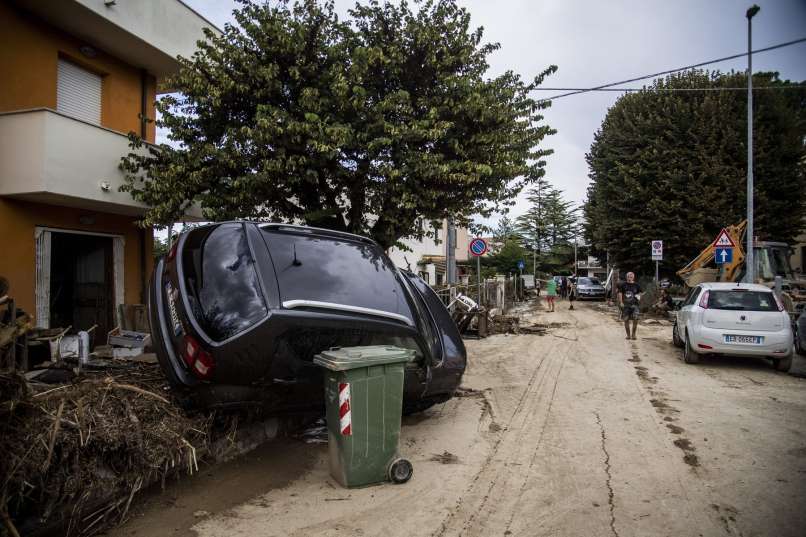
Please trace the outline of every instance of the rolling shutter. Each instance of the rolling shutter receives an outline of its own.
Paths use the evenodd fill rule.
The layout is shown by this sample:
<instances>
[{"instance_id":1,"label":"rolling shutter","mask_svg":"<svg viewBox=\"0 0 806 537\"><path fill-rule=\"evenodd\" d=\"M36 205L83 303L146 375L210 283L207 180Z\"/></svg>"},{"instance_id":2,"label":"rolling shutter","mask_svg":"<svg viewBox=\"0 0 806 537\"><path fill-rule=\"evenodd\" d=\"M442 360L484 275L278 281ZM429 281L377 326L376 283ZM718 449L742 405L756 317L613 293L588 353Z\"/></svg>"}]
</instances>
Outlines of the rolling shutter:
<instances>
[{"instance_id":1,"label":"rolling shutter","mask_svg":"<svg viewBox=\"0 0 806 537\"><path fill-rule=\"evenodd\" d=\"M102 77L65 60L59 59L58 64L57 99L57 111L76 118L95 124L101 124L101 99Z\"/></svg>"}]
</instances>

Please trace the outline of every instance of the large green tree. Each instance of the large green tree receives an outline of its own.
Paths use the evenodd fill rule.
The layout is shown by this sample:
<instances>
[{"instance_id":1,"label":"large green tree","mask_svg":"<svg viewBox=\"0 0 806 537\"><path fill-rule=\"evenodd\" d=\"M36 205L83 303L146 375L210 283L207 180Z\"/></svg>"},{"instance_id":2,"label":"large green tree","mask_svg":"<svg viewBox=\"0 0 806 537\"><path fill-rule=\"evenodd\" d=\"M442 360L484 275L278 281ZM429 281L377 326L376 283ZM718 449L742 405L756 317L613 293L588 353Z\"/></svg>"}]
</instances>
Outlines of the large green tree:
<instances>
[{"instance_id":1,"label":"large green tree","mask_svg":"<svg viewBox=\"0 0 806 537\"><path fill-rule=\"evenodd\" d=\"M172 144L151 148L145 156L134 151L122 160L130 181L123 188L152 208L145 214L145 224L164 224L179 217L191 203L200 203L207 219L251 218L298 222L368 235L387 248L403 237L420 237L431 228L416 226L419 217L436 222L452 215L459 225L468 225L473 214L485 216L510 204L520 189L542 176L548 150L539 147L545 136L554 132L541 121L543 104L531 98L532 89L557 68L552 66L528 83L511 71L489 79L487 58L499 45L482 43L482 29L472 29L468 12L451 0L430 0L416 4L367 2L355 6L346 20L338 19L331 2L304 1L243 4L219 37L209 32L192 58L180 58L182 68L167 84L179 93L158 101L158 126L167 129ZM132 135L135 150L142 142Z\"/></svg>"},{"instance_id":2,"label":"large green tree","mask_svg":"<svg viewBox=\"0 0 806 537\"><path fill-rule=\"evenodd\" d=\"M664 266L673 271L681 268L713 239L721 227L741 221L746 215L746 92L727 89L746 87L746 77L739 73L726 74L690 71L655 81L647 90L621 97L608 112L587 156L591 181L585 206L586 235L595 251L609 252L612 259L625 268L649 272L654 270L650 255L650 240L664 239ZM755 226L759 237L790 242L802 227L806 210L805 138L806 92L772 73L754 74L754 130Z\"/></svg>"},{"instance_id":3,"label":"large green tree","mask_svg":"<svg viewBox=\"0 0 806 537\"><path fill-rule=\"evenodd\" d=\"M531 253L533 270L537 271L544 263L547 254L551 254L549 266L542 266L549 269L568 262L567 254L575 236L578 232L578 219L577 208L573 208L573 204L563 198L562 191L552 186L547 180L540 178L529 191L527 197L530 205L526 212L517 217L516 224L525 246Z\"/></svg>"}]
</instances>

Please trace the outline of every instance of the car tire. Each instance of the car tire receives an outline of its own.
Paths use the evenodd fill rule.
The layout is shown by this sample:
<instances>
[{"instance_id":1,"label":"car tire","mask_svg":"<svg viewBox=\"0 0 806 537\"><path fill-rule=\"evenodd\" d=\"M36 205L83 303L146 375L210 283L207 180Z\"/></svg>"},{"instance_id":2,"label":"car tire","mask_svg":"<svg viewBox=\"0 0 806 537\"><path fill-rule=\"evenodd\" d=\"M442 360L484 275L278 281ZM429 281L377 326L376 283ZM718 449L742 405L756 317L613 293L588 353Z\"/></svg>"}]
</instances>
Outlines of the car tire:
<instances>
[{"instance_id":1,"label":"car tire","mask_svg":"<svg viewBox=\"0 0 806 537\"><path fill-rule=\"evenodd\" d=\"M672 341L675 347L682 348L684 347L684 341L679 337L678 332L678 327L676 319L673 326Z\"/></svg>"},{"instance_id":2,"label":"car tire","mask_svg":"<svg viewBox=\"0 0 806 537\"><path fill-rule=\"evenodd\" d=\"M699 361L699 355L692 350L691 347L687 332L686 331L685 338L683 348L684 361L688 364L697 364Z\"/></svg>"},{"instance_id":3,"label":"car tire","mask_svg":"<svg viewBox=\"0 0 806 537\"><path fill-rule=\"evenodd\" d=\"M794 340L795 352L800 355L806 356L806 349L801 344L799 331L798 333L797 327L794 331Z\"/></svg>"},{"instance_id":4,"label":"car tire","mask_svg":"<svg viewBox=\"0 0 806 537\"><path fill-rule=\"evenodd\" d=\"M785 358L777 358L773 359L774 366L778 371L787 372L790 370L792 365L794 352Z\"/></svg>"}]
</instances>

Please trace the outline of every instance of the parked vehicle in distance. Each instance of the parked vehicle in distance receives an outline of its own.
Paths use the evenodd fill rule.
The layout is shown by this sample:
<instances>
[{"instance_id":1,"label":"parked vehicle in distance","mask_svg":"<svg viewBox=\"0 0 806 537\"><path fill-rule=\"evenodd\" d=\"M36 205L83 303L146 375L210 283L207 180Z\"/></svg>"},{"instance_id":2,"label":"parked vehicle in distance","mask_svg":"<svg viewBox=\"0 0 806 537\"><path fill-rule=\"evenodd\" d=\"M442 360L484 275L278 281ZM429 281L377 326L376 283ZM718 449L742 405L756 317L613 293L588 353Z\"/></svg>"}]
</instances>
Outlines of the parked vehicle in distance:
<instances>
[{"instance_id":1,"label":"parked vehicle in distance","mask_svg":"<svg viewBox=\"0 0 806 537\"><path fill-rule=\"evenodd\" d=\"M416 350L416 359L405 368L404 411L414 412L450 398L459 385L466 365L466 350L456 327L444 305L428 284L410 272L398 270L373 240L351 234L299 226L245 222L225 222L195 228L181 235L166 256L157 262L150 286L149 312L155 349L162 368L170 382L192 406L215 407L258 405L276 412L321 408L324 404L321 369L313 364L314 354L335 347L388 344Z\"/></svg>"},{"instance_id":2,"label":"parked vehicle in distance","mask_svg":"<svg viewBox=\"0 0 806 537\"><path fill-rule=\"evenodd\" d=\"M806 356L806 311L802 311L793 325L794 329L794 333L795 349L798 354Z\"/></svg>"},{"instance_id":3,"label":"parked vehicle in distance","mask_svg":"<svg viewBox=\"0 0 806 537\"><path fill-rule=\"evenodd\" d=\"M583 277L581 276L577 278L577 297L580 299L599 299L603 300L605 298L606 292L604 287L598 278L592 277Z\"/></svg>"},{"instance_id":4,"label":"parked vehicle in distance","mask_svg":"<svg viewBox=\"0 0 806 537\"><path fill-rule=\"evenodd\" d=\"M685 363L697 363L701 354L766 357L771 359L778 370L789 371L793 356L793 333L789 316L780 300L766 286L755 284L725 283L701 283L691 289L677 315L673 328L673 343L683 349Z\"/></svg>"}]
</instances>

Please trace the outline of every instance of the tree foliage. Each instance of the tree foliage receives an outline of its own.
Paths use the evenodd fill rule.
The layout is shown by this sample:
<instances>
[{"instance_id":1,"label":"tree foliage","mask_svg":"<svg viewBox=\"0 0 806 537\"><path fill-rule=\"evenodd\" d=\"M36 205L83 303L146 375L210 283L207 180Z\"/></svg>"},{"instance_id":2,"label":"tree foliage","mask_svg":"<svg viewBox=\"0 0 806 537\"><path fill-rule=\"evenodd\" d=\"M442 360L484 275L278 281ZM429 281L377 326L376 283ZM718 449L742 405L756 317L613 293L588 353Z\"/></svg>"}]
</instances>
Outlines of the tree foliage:
<instances>
[{"instance_id":1,"label":"tree foliage","mask_svg":"<svg viewBox=\"0 0 806 537\"><path fill-rule=\"evenodd\" d=\"M151 148L145 156L133 151L121 161L130 181L122 188L151 207L144 219L145 224L164 224L178 218L193 203L199 203L207 219L251 218L298 222L368 235L387 248L403 237L421 238L424 231L414 223L421 217L435 222L452 215L459 225L469 225L472 214L487 215L510 204L522 188L542 176L548 150L538 147L552 130L542 122L540 111L545 105L529 97L532 89L557 68L552 66L528 83L512 72L486 79L487 58L499 45L482 43L482 29L471 29L469 13L453 0L427 0L414 9L406 2L356 4L346 21L338 20L332 2L301 1L257 4L247 0L234 14L236 25L226 25L222 36L209 32L192 58L180 58L182 68L167 84L180 93L160 99L158 126L168 129L172 144ZM142 141L131 135L133 149L140 149Z\"/></svg>"},{"instance_id":2,"label":"tree foliage","mask_svg":"<svg viewBox=\"0 0 806 537\"><path fill-rule=\"evenodd\" d=\"M560 265L567 264L569 247L578 233L578 219L577 210L570 201L564 199L561 192L546 180L541 178L536 181L526 197L530 204L526 212L516 218L516 223L519 234L522 238L525 246L531 253L534 269L553 269ZM573 258L573 248L569 249Z\"/></svg>"},{"instance_id":3,"label":"tree foliage","mask_svg":"<svg viewBox=\"0 0 806 537\"><path fill-rule=\"evenodd\" d=\"M521 239L517 228L514 221L506 216L502 216L496 227L492 232L492 246L494 250L500 249L506 242L512 239L519 240Z\"/></svg>"},{"instance_id":4,"label":"tree foliage","mask_svg":"<svg viewBox=\"0 0 806 537\"><path fill-rule=\"evenodd\" d=\"M487 258L486 262L495 268L498 274L518 273L518 262L526 260L528 252L522 245L520 240L516 237L512 236L507 238L496 252Z\"/></svg>"},{"instance_id":5,"label":"tree foliage","mask_svg":"<svg viewBox=\"0 0 806 537\"><path fill-rule=\"evenodd\" d=\"M701 251L724 226L742 221L746 211L746 92L729 90L668 92L666 88L746 88L746 76L737 73L727 74L691 71L655 81L646 91L622 96L608 112L587 156L591 181L585 206L586 235L595 251L609 251L612 260L626 268L647 272L655 270L649 256L651 239L664 239L664 266L677 271ZM778 78L776 73L759 73L754 78L754 131L755 225L759 237L790 242L802 227L806 210L806 186L804 138L806 134L806 91Z\"/></svg>"}]
</instances>

